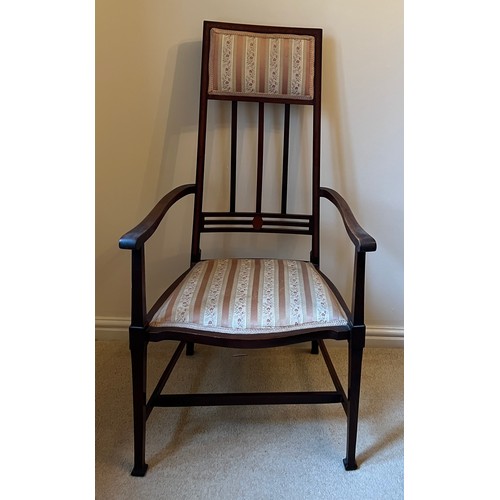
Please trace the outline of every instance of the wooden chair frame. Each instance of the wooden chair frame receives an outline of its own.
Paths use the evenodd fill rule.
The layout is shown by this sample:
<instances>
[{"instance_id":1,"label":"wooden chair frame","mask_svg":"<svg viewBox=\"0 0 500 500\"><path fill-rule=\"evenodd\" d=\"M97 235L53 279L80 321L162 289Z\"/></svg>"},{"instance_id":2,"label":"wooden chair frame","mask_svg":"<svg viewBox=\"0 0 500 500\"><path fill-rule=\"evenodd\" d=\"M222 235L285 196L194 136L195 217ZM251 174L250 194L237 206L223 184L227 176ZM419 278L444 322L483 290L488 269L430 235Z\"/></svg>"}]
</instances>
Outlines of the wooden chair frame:
<instances>
[{"instance_id":1,"label":"wooden chair frame","mask_svg":"<svg viewBox=\"0 0 500 500\"><path fill-rule=\"evenodd\" d=\"M365 345L364 305L365 299L365 253L376 250L376 242L357 222L346 201L333 189L320 186L321 63L322 29L290 28L223 23L204 21L196 183L179 186L163 197L143 221L120 239L119 248L132 250L132 307L129 334L132 363L134 432L134 466L131 475L144 476L146 472L145 449L146 422L153 408L186 406L341 403L347 418L347 433L345 470L357 469L355 456L363 349ZM151 318L189 270L172 284L148 312L146 305L144 246L173 204L189 195L194 195L194 218L192 238L191 267L201 260L200 237L203 232L239 232L303 234L311 237L310 261L319 271L319 232L320 198L328 199L338 209L355 250L352 303L350 309L333 283L322 274L347 315L349 323L345 326L302 329L294 332L246 335L209 332L186 328L163 328L150 326ZM197 394L162 394L163 389L184 348L187 355L194 355L194 343L230 348L253 349L289 345L303 342L311 342L313 354L321 352L335 387L333 391L254 393ZM207 88L211 28L218 28L255 33L305 35L314 36L314 95L310 101L291 97L209 95ZM203 187L205 163L205 141L207 125L207 103L209 99L232 101L231 150L231 188L229 212L203 212ZM288 214L287 207L288 160L290 105L308 105L313 107L312 182L312 206L310 214ZM237 212L236 207L236 145L238 113L238 101L259 102L256 209L252 212ZM284 104L283 168L281 198L281 211L277 213L262 213L264 110L265 103ZM164 340L176 340L179 344L150 397L146 398L147 343ZM346 391L340 381L325 345L327 339L348 342L348 386Z\"/></svg>"}]
</instances>

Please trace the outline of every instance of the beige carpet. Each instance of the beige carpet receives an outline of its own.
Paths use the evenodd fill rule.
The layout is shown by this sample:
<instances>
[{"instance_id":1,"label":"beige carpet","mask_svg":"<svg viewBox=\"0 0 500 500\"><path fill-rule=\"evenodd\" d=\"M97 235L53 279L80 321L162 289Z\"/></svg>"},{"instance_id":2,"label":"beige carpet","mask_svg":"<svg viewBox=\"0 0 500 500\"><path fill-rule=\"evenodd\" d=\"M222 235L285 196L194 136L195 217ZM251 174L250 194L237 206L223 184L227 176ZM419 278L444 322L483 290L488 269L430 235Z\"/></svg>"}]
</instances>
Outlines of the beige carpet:
<instances>
[{"instance_id":1,"label":"beige carpet","mask_svg":"<svg viewBox=\"0 0 500 500\"><path fill-rule=\"evenodd\" d=\"M127 342L117 341L96 341L96 499L339 499L386 500L403 498L403 349L365 348L358 440L358 470L345 472L342 462L345 450L346 418L340 405L292 405L253 407L155 408L147 423L146 460L150 467L145 478L130 477L133 457L130 361ZM163 392L211 391L216 392L331 389L332 384L321 356L310 355L306 345L255 351L226 350L197 345L194 357L182 356ZM153 388L175 346L171 343L149 344L149 388ZM341 379L345 380L347 353L331 340L327 345Z\"/></svg>"}]
</instances>

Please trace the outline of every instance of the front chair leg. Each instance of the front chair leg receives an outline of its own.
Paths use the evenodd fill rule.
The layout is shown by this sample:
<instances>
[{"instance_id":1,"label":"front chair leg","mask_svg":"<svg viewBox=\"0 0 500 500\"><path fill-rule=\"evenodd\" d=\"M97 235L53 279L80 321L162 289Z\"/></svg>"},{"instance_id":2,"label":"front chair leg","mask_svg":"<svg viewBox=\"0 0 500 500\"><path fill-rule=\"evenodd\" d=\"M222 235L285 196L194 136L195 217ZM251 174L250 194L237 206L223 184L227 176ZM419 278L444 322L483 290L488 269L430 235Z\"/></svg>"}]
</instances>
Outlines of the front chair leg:
<instances>
[{"instance_id":1,"label":"front chair leg","mask_svg":"<svg viewBox=\"0 0 500 500\"><path fill-rule=\"evenodd\" d=\"M358 421L361 374L363 347L353 347L352 342L349 342L348 369L348 400L347 423L347 434L346 457L343 461L346 470L354 470L358 468L355 458Z\"/></svg>"},{"instance_id":2,"label":"front chair leg","mask_svg":"<svg viewBox=\"0 0 500 500\"><path fill-rule=\"evenodd\" d=\"M141 339L131 343L132 374L133 396L133 411L134 433L134 465L131 476L145 476L148 466L145 462L146 413L146 383L147 361L147 342Z\"/></svg>"}]
</instances>

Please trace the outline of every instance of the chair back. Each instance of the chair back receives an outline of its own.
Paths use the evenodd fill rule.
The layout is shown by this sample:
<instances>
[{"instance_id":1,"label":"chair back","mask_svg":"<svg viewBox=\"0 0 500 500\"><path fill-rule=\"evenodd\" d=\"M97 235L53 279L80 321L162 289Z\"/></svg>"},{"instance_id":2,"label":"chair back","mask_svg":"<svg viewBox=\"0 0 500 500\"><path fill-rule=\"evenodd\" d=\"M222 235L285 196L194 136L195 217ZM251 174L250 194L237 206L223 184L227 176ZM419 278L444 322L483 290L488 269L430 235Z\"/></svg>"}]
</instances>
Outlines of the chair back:
<instances>
[{"instance_id":1,"label":"chair back","mask_svg":"<svg viewBox=\"0 0 500 500\"><path fill-rule=\"evenodd\" d=\"M310 261L317 265L319 260L319 221L321 74L322 29L262 26L205 21L203 36L195 204L192 249L192 263L201 260L200 233L217 232L249 232L301 234L311 236ZM214 212L203 210L208 103L212 100L231 101L231 131L229 197L229 205L225 211ZM290 118L292 105L312 106L312 154L310 172L312 186L311 209L306 213L290 213L288 209L288 191L290 156ZM238 146L238 105L240 101L255 102L258 109L255 209L248 211L239 211L237 206ZM265 109L267 105L283 107L283 148L280 192L276 194L280 201L280 210L273 212L263 211Z\"/></svg>"}]
</instances>

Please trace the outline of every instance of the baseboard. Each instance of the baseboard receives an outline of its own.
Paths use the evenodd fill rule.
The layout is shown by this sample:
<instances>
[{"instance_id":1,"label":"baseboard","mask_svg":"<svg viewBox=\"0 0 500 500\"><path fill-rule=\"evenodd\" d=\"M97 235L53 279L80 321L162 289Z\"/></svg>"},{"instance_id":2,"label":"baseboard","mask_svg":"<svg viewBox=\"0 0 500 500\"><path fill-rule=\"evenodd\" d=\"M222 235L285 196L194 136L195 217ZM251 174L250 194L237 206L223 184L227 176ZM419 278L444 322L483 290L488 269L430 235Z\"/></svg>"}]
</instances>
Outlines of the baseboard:
<instances>
[{"instance_id":1,"label":"baseboard","mask_svg":"<svg viewBox=\"0 0 500 500\"><path fill-rule=\"evenodd\" d=\"M385 347L404 348L404 327L373 326L367 326L366 347ZM95 324L95 340L128 340L128 329L130 321L128 318L104 317L96 317Z\"/></svg>"},{"instance_id":2,"label":"baseboard","mask_svg":"<svg viewBox=\"0 0 500 500\"><path fill-rule=\"evenodd\" d=\"M128 340L128 330L130 323L130 318L102 317L96 317L95 322L95 340Z\"/></svg>"},{"instance_id":3,"label":"baseboard","mask_svg":"<svg viewBox=\"0 0 500 500\"><path fill-rule=\"evenodd\" d=\"M372 326L367 326L366 337L366 347L404 348L404 327Z\"/></svg>"}]
</instances>

